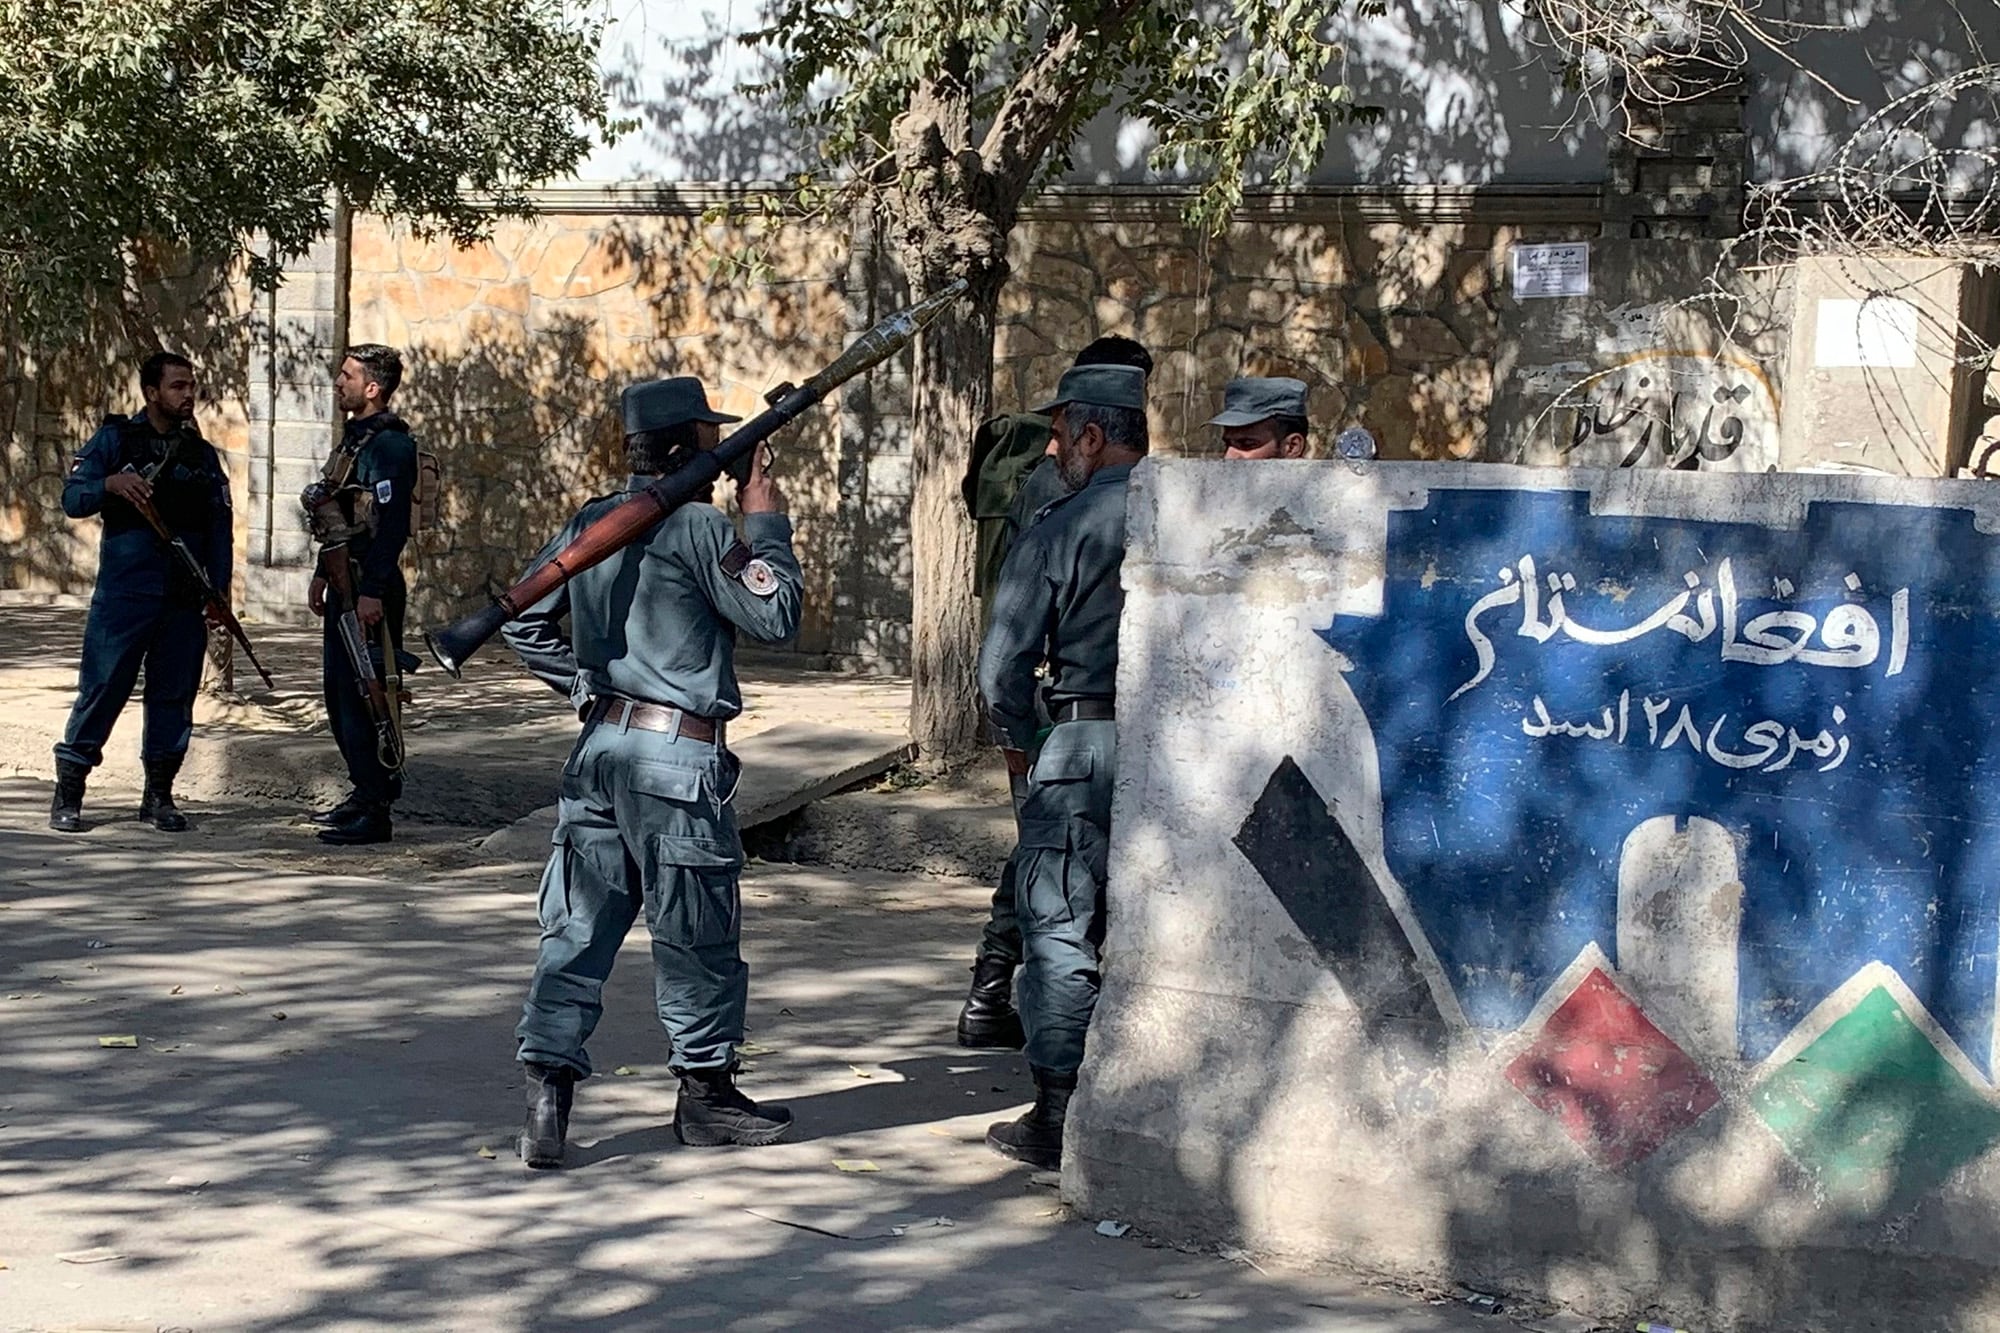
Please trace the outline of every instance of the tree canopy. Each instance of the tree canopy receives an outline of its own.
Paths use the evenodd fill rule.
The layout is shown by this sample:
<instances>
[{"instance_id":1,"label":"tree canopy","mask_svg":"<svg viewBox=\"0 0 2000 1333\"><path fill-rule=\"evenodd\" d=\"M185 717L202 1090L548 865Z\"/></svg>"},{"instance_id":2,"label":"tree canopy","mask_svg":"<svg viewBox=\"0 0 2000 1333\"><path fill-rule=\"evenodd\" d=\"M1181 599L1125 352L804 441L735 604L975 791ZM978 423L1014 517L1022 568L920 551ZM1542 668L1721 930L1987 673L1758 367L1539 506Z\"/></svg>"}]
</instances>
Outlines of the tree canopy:
<instances>
[{"instance_id":1,"label":"tree canopy","mask_svg":"<svg viewBox=\"0 0 2000 1333\"><path fill-rule=\"evenodd\" d=\"M976 750L979 713L971 684L979 637L972 599L970 522L957 495L973 428L990 411L995 321L1010 235L1028 194L1068 166L1086 125L1108 111L1147 127L1153 167L1192 182L1189 218L1211 232L1224 227L1250 182L1284 184L1319 163L1332 126L1362 114L1334 73L1340 53L1327 34L1342 10L1380 11L1382 0L1003 0L774 0L764 26L744 39L770 58L773 74L754 91L774 96L818 141L827 170L800 183L807 199L863 195L881 210L912 286L928 292L959 276L971 280L971 300L918 343L912 382L913 733L930 767L950 766Z\"/></svg>"},{"instance_id":2,"label":"tree canopy","mask_svg":"<svg viewBox=\"0 0 2000 1333\"><path fill-rule=\"evenodd\" d=\"M150 247L183 250L213 264L245 257L261 281L326 233L329 193L463 243L484 235L494 216L526 212L530 187L571 173L609 123L597 60L599 27L563 0L16 0L0 0L0 298L19 334L37 342L61 338L92 305L129 287L134 255Z\"/></svg>"},{"instance_id":3,"label":"tree canopy","mask_svg":"<svg viewBox=\"0 0 2000 1333\"><path fill-rule=\"evenodd\" d=\"M1368 114L1330 74L1341 53L1326 32L1341 11L1380 12L1377 0L1218 0L1206 5L1140 0L1003 0L939 6L923 0L779 0L764 27L743 39L771 56L776 70L765 88L817 133L828 166L895 191L915 164L898 144L931 135L943 151L939 164L975 201L1003 204L1068 168L1079 131L1098 113L1112 109L1151 132L1151 166L1199 182L1190 216L1212 227L1224 223L1252 177L1281 184L1318 163L1333 125Z\"/></svg>"}]
</instances>

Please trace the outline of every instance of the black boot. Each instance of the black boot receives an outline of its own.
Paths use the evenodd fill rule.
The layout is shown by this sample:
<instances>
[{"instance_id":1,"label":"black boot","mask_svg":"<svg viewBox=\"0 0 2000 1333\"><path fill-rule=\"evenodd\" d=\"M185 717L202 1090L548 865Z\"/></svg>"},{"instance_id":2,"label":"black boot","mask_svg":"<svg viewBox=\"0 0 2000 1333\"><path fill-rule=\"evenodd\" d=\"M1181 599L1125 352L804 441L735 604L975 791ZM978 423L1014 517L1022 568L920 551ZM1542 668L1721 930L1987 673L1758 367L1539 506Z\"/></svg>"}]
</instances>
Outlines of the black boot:
<instances>
[{"instance_id":1,"label":"black boot","mask_svg":"<svg viewBox=\"0 0 2000 1333\"><path fill-rule=\"evenodd\" d=\"M340 803L328 809L312 813L308 818L309 823L323 827L331 827L348 822L357 816L365 807L366 803L361 800L358 793L350 792Z\"/></svg>"},{"instance_id":2,"label":"black boot","mask_svg":"<svg viewBox=\"0 0 2000 1333\"><path fill-rule=\"evenodd\" d=\"M575 1072L567 1067L552 1067L529 1063L524 1065L528 1075L527 1093L528 1105L527 1118L518 1148L524 1161L530 1169L551 1169L561 1167L574 1092Z\"/></svg>"},{"instance_id":3,"label":"black boot","mask_svg":"<svg viewBox=\"0 0 2000 1333\"><path fill-rule=\"evenodd\" d=\"M982 955L975 959L971 988L957 1021L957 1043L966 1048L1020 1050L1025 1044L1025 1035L1021 1020L1012 1003L1012 986L1016 964L988 955Z\"/></svg>"},{"instance_id":4,"label":"black boot","mask_svg":"<svg viewBox=\"0 0 2000 1333\"><path fill-rule=\"evenodd\" d=\"M51 807L50 827L58 831L75 832L82 830L81 807L90 767L71 761L58 759L56 766L57 773L56 788Z\"/></svg>"},{"instance_id":5,"label":"black boot","mask_svg":"<svg viewBox=\"0 0 2000 1333\"><path fill-rule=\"evenodd\" d=\"M392 838L392 823L389 808L385 806L363 805L357 807L354 814L339 823L331 824L316 835L321 843L337 846L355 846L389 842Z\"/></svg>"},{"instance_id":6,"label":"black boot","mask_svg":"<svg viewBox=\"0 0 2000 1333\"><path fill-rule=\"evenodd\" d=\"M178 811L170 789L184 758L179 755L142 760L146 783L139 814L140 821L151 821L159 831L174 833L186 831L188 825L186 818Z\"/></svg>"},{"instance_id":7,"label":"black boot","mask_svg":"<svg viewBox=\"0 0 2000 1333\"><path fill-rule=\"evenodd\" d=\"M1063 1137L1068 1105L1077 1082L1075 1073L1060 1075L1035 1068L1033 1074L1037 1089L1036 1101L1030 1111L1015 1121L997 1123L989 1128L986 1138L987 1144L1002 1155L1048 1171L1060 1169Z\"/></svg>"},{"instance_id":8,"label":"black boot","mask_svg":"<svg viewBox=\"0 0 2000 1333\"><path fill-rule=\"evenodd\" d=\"M688 1146L760 1146L774 1143L792 1128L792 1114L786 1107L758 1105L736 1088L732 1072L725 1070L704 1070L682 1074L673 1127L681 1143Z\"/></svg>"}]
</instances>

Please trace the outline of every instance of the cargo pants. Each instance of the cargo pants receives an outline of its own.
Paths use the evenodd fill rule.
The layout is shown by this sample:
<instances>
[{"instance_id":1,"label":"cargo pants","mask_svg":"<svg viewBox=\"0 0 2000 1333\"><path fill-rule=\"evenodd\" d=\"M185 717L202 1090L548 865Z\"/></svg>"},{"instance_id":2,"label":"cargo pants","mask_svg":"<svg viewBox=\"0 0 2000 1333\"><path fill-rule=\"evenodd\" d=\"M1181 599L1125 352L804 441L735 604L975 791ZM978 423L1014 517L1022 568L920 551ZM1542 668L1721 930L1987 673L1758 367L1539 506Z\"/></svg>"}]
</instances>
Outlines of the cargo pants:
<instances>
[{"instance_id":1,"label":"cargo pants","mask_svg":"<svg viewBox=\"0 0 2000 1333\"><path fill-rule=\"evenodd\" d=\"M1115 720L1065 722L1053 728L1033 761L1019 815L1021 837L1012 864L1023 953L1018 1005L1027 1034L1026 1056L1034 1068L1059 1075L1074 1074L1082 1060L1085 1037L1099 990L1099 952L1103 939L1112 788L1116 775Z\"/></svg>"},{"instance_id":2,"label":"cargo pants","mask_svg":"<svg viewBox=\"0 0 2000 1333\"><path fill-rule=\"evenodd\" d=\"M670 1066L675 1072L733 1069L744 1029L749 967L740 958L740 871L744 858L731 799L741 764L721 745L621 725L607 718L587 725L564 768L554 844L540 888L541 938L537 962L517 1032L522 1062L569 1068L582 1078L592 1072L586 1045L602 1014L602 992L622 940L642 912L650 939L657 1013L672 1043Z\"/></svg>"}]
</instances>

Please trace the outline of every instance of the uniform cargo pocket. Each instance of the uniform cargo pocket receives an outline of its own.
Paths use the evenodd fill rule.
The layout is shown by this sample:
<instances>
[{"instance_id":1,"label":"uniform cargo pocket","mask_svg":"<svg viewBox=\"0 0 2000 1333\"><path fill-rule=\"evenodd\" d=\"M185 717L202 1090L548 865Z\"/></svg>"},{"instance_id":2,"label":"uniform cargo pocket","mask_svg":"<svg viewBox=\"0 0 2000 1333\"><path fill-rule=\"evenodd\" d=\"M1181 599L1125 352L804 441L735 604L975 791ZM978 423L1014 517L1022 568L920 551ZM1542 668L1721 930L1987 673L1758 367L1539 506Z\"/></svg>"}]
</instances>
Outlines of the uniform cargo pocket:
<instances>
[{"instance_id":1,"label":"uniform cargo pocket","mask_svg":"<svg viewBox=\"0 0 2000 1333\"><path fill-rule=\"evenodd\" d=\"M1093 754L1088 749L1045 749L1036 759L1030 777L1030 782L1060 782L1086 780L1093 774Z\"/></svg>"},{"instance_id":2,"label":"uniform cargo pocket","mask_svg":"<svg viewBox=\"0 0 2000 1333\"><path fill-rule=\"evenodd\" d=\"M700 771L689 767L640 761L632 764L628 770L627 783L632 791L683 803L691 804L701 800L703 780Z\"/></svg>"},{"instance_id":3,"label":"uniform cargo pocket","mask_svg":"<svg viewBox=\"0 0 2000 1333\"><path fill-rule=\"evenodd\" d=\"M1075 816L1065 819L1023 819L1021 823L1021 863L1017 872L1017 908L1025 923L1033 927L1051 927L1094 916L1103 887L1108 860L1108 840L1102 830L1086 818Z\"/></svg>"},{"instance_id":4,"label":"uniform cargo pocket","mask_svg":"<svg viewBox=\"0 0 2000 1333\"><path fill-rule=\"evenodd\" d=\"M740 841L721 837L661 833L651 836L650 845L655 859L661 864L698 868L723 868L733 870L740 868L744 861Z\"/></svg>"},{"instance_id":5,"label":"uniform cargo pocket","mask_svg":"<svg viewBox=\"0 0 2000 1333\"><path fill-rule=\"evenodd\" d=\"M712 839L661 834L649 840L645 898L649 933L656 942L673 947L701 949L732 944L738 940L740 929L740 900L736 871L742 860L740 852Z\"/></svg>"}]
</instances>

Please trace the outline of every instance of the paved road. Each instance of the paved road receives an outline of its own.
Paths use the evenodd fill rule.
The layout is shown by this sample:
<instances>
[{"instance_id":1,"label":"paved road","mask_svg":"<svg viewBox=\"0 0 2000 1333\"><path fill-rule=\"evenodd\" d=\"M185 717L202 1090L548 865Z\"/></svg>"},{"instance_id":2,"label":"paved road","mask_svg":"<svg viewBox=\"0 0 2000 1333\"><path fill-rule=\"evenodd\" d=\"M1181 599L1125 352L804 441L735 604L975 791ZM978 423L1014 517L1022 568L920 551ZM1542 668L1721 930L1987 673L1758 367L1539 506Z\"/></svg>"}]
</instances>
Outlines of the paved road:
<instances>
[{"instance_id":1,"label":"paved road","mask_svg":"<svg viewBox=\"0 0 2000 1333\"><path fill-rule=\"evenodd\" d=\"M445 858L307 859L303 832L270 829L244 813L236 836L175 840L126 823L70 839L40 829L47 786L10 778L0 788L0 1329L791 1329L1248 1328L1444 1333L1508 1325L1450 1305L1157 1248L1137 1233L1109 1240L979 1143L985 1124L1023 1102L1029 1083L1017 1058L974 1055L945 1044L985 891L969 882L755 866L745 882L755 1094L790 1101L802 1127L798 1141L762 1150L685 1150L671 1139L672 1086L637 941L610 986L608 1015L592 1051L604 1075L583 1086L574 1128L575 1169L529 1176L511 1155L522 1095L509 1034L535 938L530 880Z\"/></svg>"}]
</instances>

